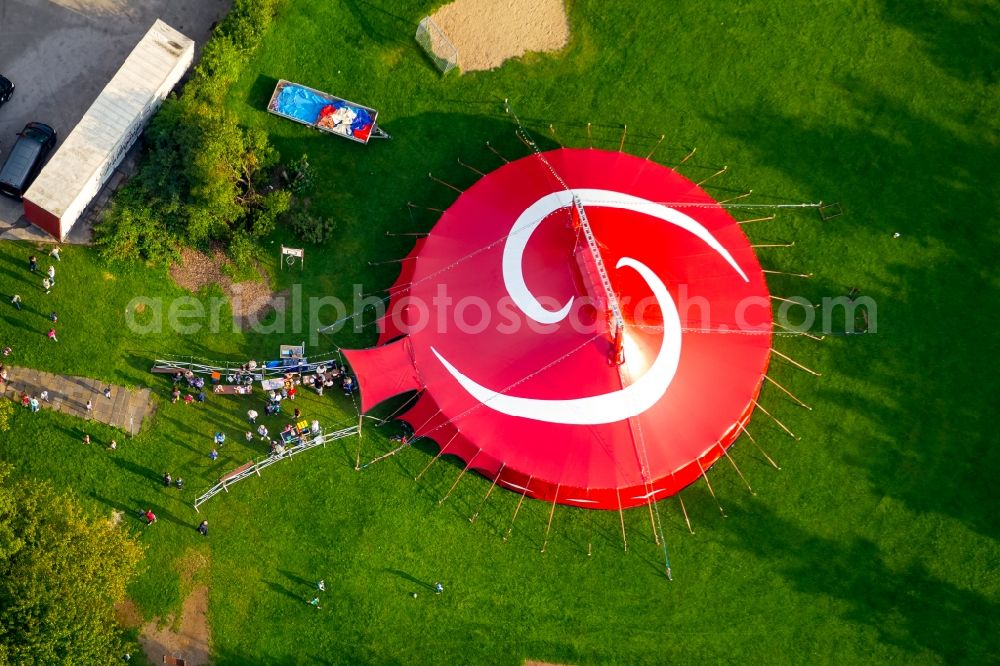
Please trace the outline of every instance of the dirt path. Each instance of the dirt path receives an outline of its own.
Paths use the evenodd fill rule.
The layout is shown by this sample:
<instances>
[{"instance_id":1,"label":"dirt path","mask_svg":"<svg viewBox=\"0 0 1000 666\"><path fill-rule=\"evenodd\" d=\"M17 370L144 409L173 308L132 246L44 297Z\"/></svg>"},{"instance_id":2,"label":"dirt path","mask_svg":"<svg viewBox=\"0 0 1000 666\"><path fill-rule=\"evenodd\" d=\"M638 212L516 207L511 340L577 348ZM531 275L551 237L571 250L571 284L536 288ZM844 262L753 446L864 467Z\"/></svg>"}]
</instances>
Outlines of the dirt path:
<instances>
[{"instance_id":1,"label":"dirt path","mask_svg":"<svg viewBox=\"0 0 1000 666\"><path fill-rule=\"evenodd\" d=\"M185 600L182 609L179 625L175 631L170 616L163 627L158 626L159 622L156 618L142 628L139 639L143 649L148 658L155 663L159 663L164 655L184 658L186 666L206 666L210 661L210 649L211 639L206 615L208 604L208 587L202 585L194 588Z\"/></svg>"},{"instance_id":2,"label":"dirt path","mask_svg":"<svg viewBox=\"0 0 1000 666\"><path fill-rule=\"evenodd\" d=\"M508 59L521 56L528 52L556 52L565 46L569 38L569 28L563 0L456 0L438 9L431 18L446 35L458 51L458 67L464 72L495 69Z\"/></svg>"}]
</instances>

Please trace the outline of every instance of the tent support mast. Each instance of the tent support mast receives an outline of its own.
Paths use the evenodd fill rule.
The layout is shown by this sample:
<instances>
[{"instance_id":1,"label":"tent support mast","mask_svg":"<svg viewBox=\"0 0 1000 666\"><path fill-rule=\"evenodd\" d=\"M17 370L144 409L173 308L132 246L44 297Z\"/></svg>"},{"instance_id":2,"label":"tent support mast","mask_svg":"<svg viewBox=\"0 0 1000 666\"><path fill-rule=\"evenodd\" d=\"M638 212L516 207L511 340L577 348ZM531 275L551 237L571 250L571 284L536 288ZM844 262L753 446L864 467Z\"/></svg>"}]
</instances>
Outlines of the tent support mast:
<instances>
[{"instance_id":1,"label":"tent support mast","mask_svg":"<svg viewBox=\"0 0 1000 666\"><path fill-rule=\"evenodd\" d=\"M505 466L505 463L502 463L501 466L492 482L490 487L480 505L469 519L470 523L474 524L480 512L496 486Z\"/></svg>"},{"instance_id":2,"label":"tent support mast","mask_svg":"<svg viewBox=\"0 0 1000 666\"><path fill-rule=\"evenodd\" d=\"M546 549L550 527L553 519L559 492L560 486L561 485L557 484L547 524L542 546L540 552L544 553Z\"/></svg>"}]
</instances>

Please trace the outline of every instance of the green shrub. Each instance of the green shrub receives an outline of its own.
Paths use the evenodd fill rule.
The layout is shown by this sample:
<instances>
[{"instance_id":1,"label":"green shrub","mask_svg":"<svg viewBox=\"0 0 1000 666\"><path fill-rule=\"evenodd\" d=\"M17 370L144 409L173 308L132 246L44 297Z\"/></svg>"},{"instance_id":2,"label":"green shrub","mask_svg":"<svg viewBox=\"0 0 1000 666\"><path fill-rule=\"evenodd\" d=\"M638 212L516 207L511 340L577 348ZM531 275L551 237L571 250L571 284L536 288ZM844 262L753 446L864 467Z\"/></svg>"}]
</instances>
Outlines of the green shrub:
<instances>
[{"instance_id":1,"label":"green shrub","mask_svg":"<svg viewBox=\"0 0 1000 666\"><path fill-rule=\"evenodd\" d=\"M314 183L314 172L312 167L308 161L308 155L303 154L301 158L290 163L287 170L286 176L288 189L296 196L300 196L311 190Z\"/></svg>"},{"instance_id":2,"label":"green shrub","mask_svg":"<svg viewBox=\"0 0 1000 666\"><path fill-rule=\"evenodd\" d=\"M270 26L276 12L287 0L235 0L231 11L217 27L181 96L167 98L145 133L147 153L136 177L118 195L96 231L100 251L106 259L121 260L140 258L162 263L174 258L180 245L204 245L214 241L231 241L243 231L258 239L274 230L277 218L288 209L290 194L270 191L265 178L280 158L263 130L240 128L235 117L224 109L222 100L237 79L247 56L253 52Z\"/></svg>"},{"instance_id":3,"label":"green shrub","mask_svg":"<svg viewBox=\"0 0 1000 666\"><path fill-rule=\"evenodd\" d=\"M331 238L336 226L335 220L314 215L310 213L306 205L295 209L285 216L285 221L300 240L317 245L326 243Z\"/></svg>"}]
</instances>

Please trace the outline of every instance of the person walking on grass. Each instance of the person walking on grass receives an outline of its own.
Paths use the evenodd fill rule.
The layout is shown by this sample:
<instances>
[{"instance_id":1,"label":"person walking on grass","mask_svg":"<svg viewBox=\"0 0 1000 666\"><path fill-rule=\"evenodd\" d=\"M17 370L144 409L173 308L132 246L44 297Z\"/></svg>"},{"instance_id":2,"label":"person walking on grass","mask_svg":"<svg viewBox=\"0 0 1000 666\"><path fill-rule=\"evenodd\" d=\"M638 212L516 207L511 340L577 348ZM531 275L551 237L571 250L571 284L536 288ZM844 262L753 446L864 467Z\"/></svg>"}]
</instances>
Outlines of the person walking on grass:
<instances>
[{"instance_id":1,"label":"person walking on grass","mask_svg":"<svg viewBox=\"0 0 1000 666\"><path fill-rule=\"evenodd\" d=\"M38 267L37 257L34 255L29 256L29 270L32 272L36 272Z\"/></svg>"},{"instance_id":2,"label":"person walking on grass","mask_svg":"<svg viewBox=\"0 0 1000 666\"><path fill-rule=\"evenodd\" d=\"M49 317L50 321L54 324L58 321L58 317L57 312L54 311L50 312Z\"/></svg>"},{"instance_id":3,"label":"person walking on grass","mask_svg":"<svg viewBox=\"0 0 1000 666\"><path fill-rule=\"evenodd\" d=\"M108 449L108 450L113 451L117 449L117 444L116 440L112 439L109 444Z\"/></svg>"},{"instance_id":4,"label":"person walking on grass","mask_svg":"<svg viewBox=\"0 0 1000 666\"><path fill-rule=\"evenodd\" d=\"M436 582L434 586L435 593L438 594L442 594L444 590L444 588L441 582Z\"/></svg>"},{"instance_id":5,"label":"person walking on grass","mask_svg":"<svg viewBox=\"0 0 1000 666\"><path fill-rule=\"evenodd\" d=\"M211 460L213 461L217 460L219 454L218 454L217 450L213 448L210 453L209 455Z\"/></svg>"},{"instance_id":6,"label":"person walking on grass","mask_svg":"<svg viewBox=\"0 0 1000 666\"><path fill-rule=\"evenodd\" d=\"M55 283L55 274L56 272L54 266L50 265L48 268L47 273L49 279L52 285L56 284Z\"/></svg>"},{"instance_id":7,"label":"person walking on grass","mask_svg":"<svg viewBox=\"0 0 1000 666\"><path fill-rule=\"evenodd\" d=\"M208 520L204 520L197 526L197 531L203 536L207 537L208 533Z\"/></svg>"},{"instance_id":8,"label":"person walking on grass","mask_svg":"<svg viewBox=\"0 0 1000 666\"><path fill-rule=\"evenodd\" d=\"M314 596L311 600L307 602L309 604L318 610L322 609L319 605L319 598L318 596Z\"/></svg>"},{"instance_id":9,"label":"person walking on grass","mask_svg":"<svg viewBox=\"0 0 1000 666\"><path fill-rule=\"evenodd\" d=\"M172 483L172 478L169 472L164 472L163 477L163 483L165 487L170 487Z\"/></svg>"},{"instance_id":10,"label":"person walking on grass","mask_svg":"<svg viewBox=\"0 0 1000 666\"><path fill-rule=\"evenodd\" d=\"M60 249L57 245L51 249L49 256L54 258L57 261L61 261L60 253Z\"/></svg>"},{"instance_id":11,"label":"person walking on grass","mask_svg":"<svg viewBox=\"0 0 1000 666\"><path fill-rule=\"evenodd\" d=\"M255 424L259 414L256 410L250 409L247 413L248 420L250 424Z\"/></svg>"},{"instance_id":12,"label":"person walking on grass","mask_svg":"<svg viewBox=\"0 0 1000 666\"><path fill-rule=\"evenodd\" d=\"M254 436L252 432L250 431L246 431L245 436L246 441L249 442L253 441Z\"/></svg>"},{"instance_id":13,"label":"person walking on grass","mask_svg":"<svg viewBox=\"0 0 1000 666\"><path fill-rule=\"evenodd\" d=\"M52 284L51 280L47 277L43 278L42 285L44 289L46 294L49 294L51 290Z\"/></svg>"},{"instance_id":14,"label":"person walking on grass","mask_svg":"<svg viewBox=\"0 0 1000 666\"><path fill-rule=\"evenodd\" d=\"M268 431L266 427L262 424L258 427L257 431L262 441L268 441Z\"/></svg>"},{"instance_id":15,"label":"person walking on grass","mask_svg":"<svg viewBox=\"0 0 1000 666\"><path fill-rule=\"evenodd\" d=\"M52 340L56 342L58 342L58 341L55 328L50 328L47 334L47 337Z\"/></svg>"},{"instance_id":16,"label":"person walking on grass","mask_svg":"<svg viewBox=\"0 0 1000 666\"><path fill-rule=\"evenodd\" d=\"M214 442L217 447L221 447L225 443L226 437L224 433L220 432L216 432L214 436Z\"/></svg>"},{"instance_id":17,"label":"person walking on grass","mask_svg":"<svg viewBox=\"0 0 1000 666\"><path fill-rule=\"evenodd\" d=\"M82 442L86 445L92 444L91 443L91 439L89 435L90 434L84 434Z\"/></svg>"},{"instance_id":18,"label":"person walking on grass","mask_svg":"<svg viewBox=\"0 0 1000 666\"><path fill-rule=\"evenodd\" d=\"M19 312L22 308L22 300L20 294L14 294L11 298L11 302L17 309Z\"/></svg>"},{"instance_id":19,"label":"person walking on grass","mask_svg":"<svg viewBox=\"0 0 1000 666\"><path fill-rule=\"evenodd\" d=\"M34 413L38 412L40 408L40 404L38 399L32 396L29 402L31 412Z\"/></svg>"},{"instance_id":20,"label":"person walking on grass","mask_svg":"<svg viewBox=\"0 0 1000 666\"><path fill-rule=\"evenodd\" d=\"M318 591L321 592L325 592L326 590L325 584L325 580L321 579L317 582L316 586Z\"/></svg>"},{"instance_id":21,"label":"person walking on grass","mask_svg":"<svg viewBox=\"0 0 1000 666\"><path fill-rule=\"evenodd\" d=\"M144 513L144 517L147 522L147 527L155 523L157 519L155 515L151 509L147 509Z\"/></svg>"}]
</instances>

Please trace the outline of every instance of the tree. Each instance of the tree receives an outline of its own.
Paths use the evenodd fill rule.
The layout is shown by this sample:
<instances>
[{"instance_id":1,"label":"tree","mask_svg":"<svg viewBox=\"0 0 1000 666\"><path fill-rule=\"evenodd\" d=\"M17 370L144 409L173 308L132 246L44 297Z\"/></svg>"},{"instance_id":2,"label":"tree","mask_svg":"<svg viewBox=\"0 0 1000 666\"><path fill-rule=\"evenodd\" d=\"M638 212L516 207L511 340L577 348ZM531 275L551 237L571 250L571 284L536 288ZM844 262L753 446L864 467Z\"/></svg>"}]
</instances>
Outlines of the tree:
<instances>
[{"instance_id":1,"label":"tree","mask_svg":"<svg viewBox=\"0 0 1000 666\"><path fill-rule=\"evenodd\" d=\"M126 642L113 614L114 605L125 598L126 589L143 556L142 546L127 531L107 520L95 519L71 496L56 491L46 482L11 481L11 465L0 463L0 665L107 664L119 661L126 650Z\"/></svg>"}]
</instances>

